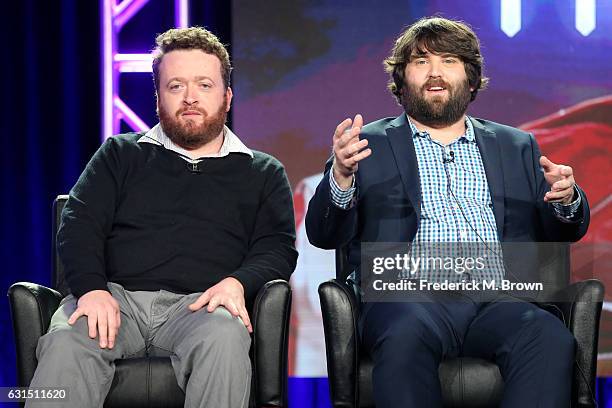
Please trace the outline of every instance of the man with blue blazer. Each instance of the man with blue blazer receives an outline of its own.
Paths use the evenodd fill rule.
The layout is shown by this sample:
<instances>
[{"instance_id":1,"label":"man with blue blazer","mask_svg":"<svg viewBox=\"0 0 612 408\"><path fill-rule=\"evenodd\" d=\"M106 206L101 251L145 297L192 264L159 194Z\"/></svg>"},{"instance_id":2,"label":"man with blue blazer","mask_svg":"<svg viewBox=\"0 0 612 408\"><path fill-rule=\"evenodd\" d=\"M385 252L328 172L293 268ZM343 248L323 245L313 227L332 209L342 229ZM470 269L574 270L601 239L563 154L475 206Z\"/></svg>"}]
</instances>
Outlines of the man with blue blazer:
<instances>
[{"instance_id":1,"label":"man with blue blazer","mask_svg":"<svg viewBox=\"0 0 612 408\"><path fill-rule=\"evenodd\" d=\"M326 250L348 246L348 258L360 283L362 243L403 243L422 244L446 242L479 243L487 248L511 242L529 243L513 265L505 258L499 279L515 270L536 269L537 241L577 241L588 231L589 211L586 195L575 183L572 169L543 157L533 136L515 128L467 116L467 107L489 80L483 76L479 40L465 23L435 17L422 19L404 30L384 64L391 77L389 88L406 112L398 117L382 119L363 126L361 114L338 124L333 137L333 156L326 165L325 173L309 205L305 223L310 243ZM460 291L448 291L443 294L422 293L421 301L363 301L360 315L361 341L373 360L373 390L376 407L442 407L438 368L441 359L460 355L491 359L497 363L505 382L502 407L569 407L575 339L558 318L533 304L499 292L487 298Z\"/></svg>"}]
</instances>

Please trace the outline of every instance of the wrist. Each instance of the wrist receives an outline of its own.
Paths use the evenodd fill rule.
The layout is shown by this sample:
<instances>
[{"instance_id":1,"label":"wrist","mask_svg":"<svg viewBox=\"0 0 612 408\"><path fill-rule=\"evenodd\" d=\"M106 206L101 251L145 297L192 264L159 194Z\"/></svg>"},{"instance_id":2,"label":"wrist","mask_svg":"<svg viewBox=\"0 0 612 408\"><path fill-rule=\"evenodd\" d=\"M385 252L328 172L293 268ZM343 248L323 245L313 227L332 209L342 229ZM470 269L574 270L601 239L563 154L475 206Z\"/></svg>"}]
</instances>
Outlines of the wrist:
<instances>
[{"instance_id":1,"label":"wrist","mask_svg":"<svg viewBox=\"0 0 612 408\"><path fill-rule=\"evenodd\" d=\"M343 190L345 191L352 187L353 181L353 174L345 175L337 169L335 165L332 167L333 175L334 179L339 187Z\"/></svg>"},{"instance_id":2,"label":"wrist","mask_svg":"<svg viewBox=\"0 0 612 408\"><path fill-rule=\"evenodd\" d=\"M578 193L575 187L573 187L572 190L572 194L568 197L564 203L565 205L569 205L575 201L577 199Z\"/></svg>"}]
</instances>

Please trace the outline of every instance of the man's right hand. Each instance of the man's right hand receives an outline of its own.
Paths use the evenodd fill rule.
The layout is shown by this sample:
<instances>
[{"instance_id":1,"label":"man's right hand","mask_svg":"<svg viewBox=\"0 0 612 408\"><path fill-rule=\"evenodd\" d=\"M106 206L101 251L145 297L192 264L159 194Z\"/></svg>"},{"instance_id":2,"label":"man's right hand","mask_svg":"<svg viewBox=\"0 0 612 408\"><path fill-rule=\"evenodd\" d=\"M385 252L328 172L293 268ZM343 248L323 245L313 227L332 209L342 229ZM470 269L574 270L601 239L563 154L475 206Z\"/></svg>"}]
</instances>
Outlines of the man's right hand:
<instances>
[{"instance_id":1,"label":"man's right hand","mask_svg":"<svg viewBox=\"0 0 612 408\"><path fill-rule=\"evenodd\" d=\"M84 294L78 299L77 308L73 314L69 317L68 324L73 325L80 316L87 316L88 321L89 337L93 339L99 334L99 343L101 348L106 348L113 349L117 333L120 326L120 311L118 303L107 290L94 290Z\"/></svg>"},{"instance_id":2,"label":"man's right hand","mask_svg":"<svg viewBox=\"0 0 612 408\"><path fill-rule=\"evenodd\" d=\"M333 147L334 159L332 168L334 179L341 189L346 190L351 187L353 179L353 175L358 169L358 162L367 157L372 153L371 149L367 148L368 143L367 139L360 140L359 136L363 122L362 116L358 113L352 121L349 117L339 124L335 131L333 138Z\"/></svg>"}]
</instances>

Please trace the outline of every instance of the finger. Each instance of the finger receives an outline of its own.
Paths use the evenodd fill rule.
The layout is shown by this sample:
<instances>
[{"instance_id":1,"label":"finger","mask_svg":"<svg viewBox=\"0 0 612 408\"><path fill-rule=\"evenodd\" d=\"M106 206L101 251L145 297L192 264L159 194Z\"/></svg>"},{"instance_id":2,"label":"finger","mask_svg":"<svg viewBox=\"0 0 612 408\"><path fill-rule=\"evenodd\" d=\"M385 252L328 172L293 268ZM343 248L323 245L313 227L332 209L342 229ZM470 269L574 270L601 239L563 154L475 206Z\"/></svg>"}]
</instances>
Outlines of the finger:
<instances>
[{"instance_id":1,"label":"finger","mask_svg":"<svg viewBox=\"0 0 612 408\"><path fill-rule=\"evenodd\" d=\"M338 125L335 130L333 138L334 142L338 140L345 133L346 129L350 127L353 121L349 118L347 118Z\"/></svg>"},{"instance_id":2,"label":"finger","mask_svg":"<svg viewBox=\"0 0 612 408\"><path fill-rule=\"evenodd\" d=\"M224 304L224 305L229 312L235 317L240 316L240 311L236 304L232 301L229 301Z\"/></svg>"},{"instance_id":3,"label":"finger","mask_svg":"<svg viewBox=\"0 0 612 408\"><path fill-rule=\"evenodd\" d=\"M364 139L352 144L346 148L347 154L348 152L348 157L351 157L357 154L368 145L368 139Z\"/></svg>"},{"instance_id":4,"label":"finger","mask_svg":"<svg viewBox=\"0 0 612 408\"><path fill-rule=\"evenodd\" d=\"M568 188L563 190L557 191L550 191L546 194L552 199L563 198L574 195L573 194L573 188Z\"/></svg>"},{"instance_id":5,"label":"finger","mask_svg":"<svg viewBox=\"0 0 612 408\"><path fill-rule=\"evenodd\" d=\"M210 313L214 312L215 310L222 302L219 296L213 296L208 303L207 311Z\"/></svg>"},{"instance_id":6,"label":"finger","mask_svg":"<svg viewBox=\"0 0 612 408\"><path fill-rule=\"evenodd\" d=\"M338 151L336 155L343 165L348 166L353 162L348 162L348 160L358 153L361 150L366 147L368 143L366 139L362 141L357 141L353 143Z\"/></svg>"},{"instance_id":7,"label":"finger","mask_svg":"<svg viewBox=\"0 0 612 408\"><path fill-rule=\"evenodd\" d=\"M360 161L370 156L372 152L372 150L368 148L357 154L353 156L352 156L350 160L352 160L354 164L356 164Z\"/></svg>"},{"instance_id":8,"label":"finger","mask_svg":"<svg viewBox=\"0 0 612 408\"><path fill-rule=\"evenodd\" d=\"M243 306L240 310L240 317L243 322L249 333L252 333L253 331L252 325L247 311Z\"/></svg>"},{"instance_id":9,"label":"finger","mask_svg":"<svg viewBox=\"0 0 612 408\"><path fill-rule=\"evenodd\" d=\"M572 167L563 165L565 166L561 166L560 172L562 176L569 177L573 175L573 171Z\"/></svg>"},{"instance_id":10,"label":"finger","mask_svg":"<svg viewBox=\"0 0 612 408\"><path fill-rule=\"evenodd\" d=\"M99 343L101 348L106 348L108 343L108 320L106 311L101 311L98 316L98 323Z\"/></svg>"},{"instance_id":11,"label":"finger","mask_svg":"<svg viewBox=\"0 0 612 408\"><path fill-rule=\"evenodd\" d=\"M573 181L567 178L556 182L551 186L551 190L554 191L559 191L567 189L571 187L573 187Z\"/></svg>"},{"instance_id":12,"label":"finger","mask_svg":"<svg viewBox=\"0 0 612 408\"><path fill-rule=\"evenodd\" d=\"M117 323L116 319L117 313L113 310L109 312L108 317L108 348L111 349L114 347L115 340L117 332Z\"/></svg>"},{"instance_id":13,"label":"finger","mask_svg":"<svg viewBox=\"0 0 612 408\"><path fill-rule=\"evenodd\" d=\"M356 114L354 119L353 122L353 128L356 128L361 129L361 128L363 125L363 119L361 114Z\"/></svg>"},{"instance_id":14,"label":"finger","mask_svg":"<svg viewBox=\"0 0 612 408\"><path fill-rule=\"evenodd\" d=\"M68 324L72 325L76 322L78 318L86 314L84 312L81 308L77 308L77 309L70 317L68 321Z\"/></svg>"},{"instance_id":15,"label":"finger","mask_svg":"<svg viewBox=\"0 0 612 408\"><path fill-rule=\"evenodd\" d=\"M556 164L551 161L545 156L541 156L540 159L540 164L544 169L547 172L553 171L556 166Z\"/></svg>"},{"instance_id":16,"label":"finger","mask_svg":"<svg viewBox=\"0 0 612 408\"><path fill-rule=\"evenodd\" d=\"M197 300L188 306L189 309L193 311L197 311L203 307L209 302L210 298L210 293L207 289L203 294L199 296Z\"/></svg>"},{"instance_id":17,"label":"finger","mask_svg":"<svg viewBox=\"0 0 612 408\"><path fill-rule=\"evenodd\" d=\"M359 140L359 136L361 129L354 127L347 131L339 137L334 145L335 149L338 150L343 149L353 143L355 143Z\"/></svg>"},{"instance_id":18,"label":"finger","mask_svg":"<svg viewBox=\"0 0 612 408\"><path fill-rule=\"evenodd\" d=\"M114 319L117 330L120 326L121 322L121 314L119 304L115 299L112 299L112 312L114 315Z\"/></svg>"},{"instance_id":19,"label":"finger","mask_svg":"<svg viewBox=\"0 0 612 408\"><path fill-rule=\"evenodd\" d=\"M573 188L569 188L564 190L554 192L550 191L545 194L544 200L547 202L558 202L567 200L571 197L573 196Z\"/></svg>"},{"instance_id":20,"label":"finger","mask_svg":"<svg viewBox=\"0 0 612 408\"><path fill-rule=\"evenodd\" d=\"M97 316L93 313L89 313L91 314L87 315L88 321L88 333L90 338L94 339L97 335Z\"/></svg>"}]
</instances>

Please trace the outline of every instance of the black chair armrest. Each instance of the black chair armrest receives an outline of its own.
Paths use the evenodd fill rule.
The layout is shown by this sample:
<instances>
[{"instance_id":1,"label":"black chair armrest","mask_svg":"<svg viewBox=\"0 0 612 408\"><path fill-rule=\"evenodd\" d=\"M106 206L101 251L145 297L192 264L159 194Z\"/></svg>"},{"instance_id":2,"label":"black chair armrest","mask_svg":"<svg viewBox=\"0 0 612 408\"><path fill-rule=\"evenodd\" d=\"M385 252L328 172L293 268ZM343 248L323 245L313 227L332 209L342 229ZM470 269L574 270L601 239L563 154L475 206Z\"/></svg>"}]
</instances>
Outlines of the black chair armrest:
<instances>
[{"instance_id":1,"label":"black chair armrest","mask_svg":"<svg viewBox=\"0 0 612 408\"><path fill-rule=\"evenodd\" d=\"M353 290L347 285L336 280L336 278L321 284L318 288L321 306L325 337L328 374L332 406L336 408L342 408L349 407L354 408L358 406L359 384L359 367L358 314L359 310L355 300Z\"/></svg>"},{"instance_id":2,"label":"black chair armrest","mask_svg":"<svg viewBox=\"0 0 612 408\"><path fill-rule=\"evenodd\" d=\"M16 350L16 355L19 386L28 386L33 376L37 364L35 356L35 352L39 338L47 332L52 315L58 307L62 297L59 292L41 285L25 282L19 282L12 285L8 291L9 302L12 318Z\"/></svg>"},{"instance_id":3,"label":"black chair armrest","mask_svg":"<svg viewBox=\"0 0 612 408\"><path fill-rule=\"evenodd\" d=\"M574 336L577 344L575 360L576 364L574 376L572 395L572 406L581 407L595 407L594 397L597 362L597 354L600 320L604 291L604 286L599 280L590 279L575 283L557 292L555 299L564 300L555 303L562 313L565 323Z\"/></svg>"},{"instance_id":4,"label":"black chair armrest","mask_svg":"<svg viewBox=\"0 0 612 408\"><path fill-rule=\"evenodd\" d=\"M253 326L253 347L254 381L256 381L256 406L287 406L288 349L289 331L289 323L292 291L287 281L281 280L267 282L258 293L255 299L251 318Z\"/></svg>"}]
</instances>

